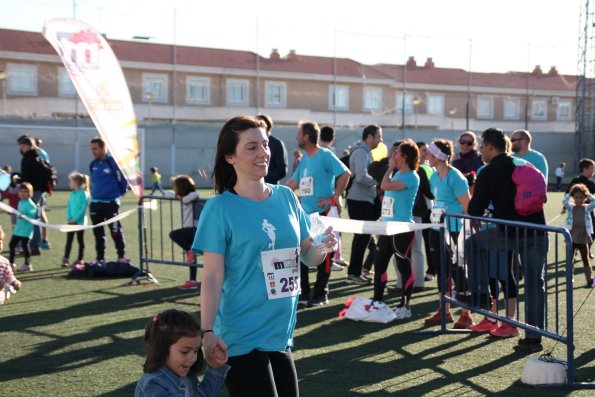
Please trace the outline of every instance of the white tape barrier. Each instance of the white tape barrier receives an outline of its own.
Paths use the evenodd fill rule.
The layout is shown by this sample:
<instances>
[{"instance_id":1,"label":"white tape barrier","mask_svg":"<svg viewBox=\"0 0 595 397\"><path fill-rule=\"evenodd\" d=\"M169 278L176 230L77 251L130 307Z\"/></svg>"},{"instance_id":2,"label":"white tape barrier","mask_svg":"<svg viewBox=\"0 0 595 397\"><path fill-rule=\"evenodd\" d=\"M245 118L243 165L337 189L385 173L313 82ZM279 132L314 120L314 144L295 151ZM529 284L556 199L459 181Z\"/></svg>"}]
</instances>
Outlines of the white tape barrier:
<instances>
[{"instance_id":1,"label":"white tape barrier","mask_svg":"<svg viewBox=\"0 0 595 397\"><path fill-rule=\"evenodd\" d=\"M392 235L431 228L442 227L443 225L428 223L418 223L398 222L392 221L388 222L366 221L355 220L321 216L320 218L326 227L331 226L335 232L361 234L384 235Z\"/></svg>"},{"instance_id":2,"label":"white tape barrier","mask_svg":"<svg viewBox=\"0 0 595 397\"><path fill-rule=\"evenodd\" d=\"M22 215L16 210L4 203L0 202L0 210L19 216L34 225L37 226L49 229L57 230L61 232L74 232L82 230L87 230L108 225L121 220L127 217L137 210L136 207L120 214L110 219L95 225L80 225L58 224L47 224L36 219L32 219ZM145 208L153 209L153 206L150 204L145 206Z\"/></svg>"}]
</instances>

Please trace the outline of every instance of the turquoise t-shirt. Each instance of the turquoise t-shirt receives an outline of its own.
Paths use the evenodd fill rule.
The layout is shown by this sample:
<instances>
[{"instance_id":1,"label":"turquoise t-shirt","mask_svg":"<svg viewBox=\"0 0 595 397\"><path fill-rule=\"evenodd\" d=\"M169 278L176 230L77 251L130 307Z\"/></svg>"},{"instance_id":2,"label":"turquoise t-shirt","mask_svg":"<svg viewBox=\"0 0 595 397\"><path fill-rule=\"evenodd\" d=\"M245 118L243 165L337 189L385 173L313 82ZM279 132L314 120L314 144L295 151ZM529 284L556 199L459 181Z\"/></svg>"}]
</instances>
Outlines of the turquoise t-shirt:
<instances>
[{"instance_id":1,"label":"turquoise t-shirt","mask_svg":"<svg viewBox=\"0 0 595 397\"><path fill-rule=\"evenodd\" d=\"M524 154L513 153L513 157L521 158L529 162L543 174L547 182L548 174L548 166L547 161L544 155L538 151L534 150L530 150L530 151Z\"/></svg>"},{"instance_id":2,"label":"turquoise t-shirt","mask_svg":"<svg viewBox=\"0 0 595 397\"><path fill-rule=\"evenodd\" d=\"M72 220L75 224L80 225L87 225L87 218L86 214L87 210L90 200L90 194L83 189L79 189L71 192L68 202L67 207L67 221Z\"/></svg>"},{"instance_id":3,"label":"turquoise t-shirt","mask_svg":"<svg viewBox=\"0 0 595 397\"><path fill-rule=\"evenodd\" d=\"M415 171L409 171L404 173L397 172L391 179L392 182L399 180L406 186L406 189L386 191L385 194L385 200L388 198L392 199L392 217L386 216L382 216L382 221L390 221L413 222L413 218L412 211L420 182L420 178Z\"/></svg>"},{"instance_id":4,"label":"turquoise t-shirt","mask_svg":"<svg viewBox=\"0 0 595 397\"><path fill-rule=\"evenodd\" d=\"M439 171L434 172L430 180L431 190L435 198L434 208L441 208L450 213L462 213L463 209L458 199L459 196L469 192L469 189L467 180L460 171L451 166L444 179L440 178ZM459 232L462 225L462 219L449 219L449 232Z\"/></svg>"},{"instance_id":5,"label":"turquoise t-shirt","mask_svg":"<svg viewBox=\"0 0 595 397\"><path fill-rule=\"evenodd\" d=\"M15 227L12 234L19 237L23 237L31 239L33 235L34 227L31 223L24 219L18 218ZM33 219L37 219L37 207L33 201L30 198L25 200L20 200L18 206L18 210L21 214Z\"/></svg>"},{"instance_id":6,"label":"turquoise t-shirt","mask_svg":"<svg viewBox=\"0 0 595 397\"><path fill-rule=\"evenodd\" d=\"M300 201L306 213L311 214L317 212L321 213L329 209L329 207L321 208L318 207L318 200L328 198L334 195L335 179L347 171L347 167L329 150L321 147L320 150L310 157L306 155L303 157L293 175L293 179L299 184L299 191Z\"/></svg>"},{"instance_id":7,"label":"turquoise t-shirt","mask_svg":"<svg viewBox=\"0 0 595 397\"><path fill-rule=\"evenodd\" d=\"M288 248L299 248L301 241L309 236L310 222L309 218L290 189L284 186L268 184L272 191L270 197L263 201L254 201L227 191L208 200L201 214L192 249L197 253L210 252L224 255L224 278L221 299L214 327L215 332L228 346L228 356L236 356L246 354L255 349L263 351L281 351L293 345L293 333L295 326L298 295L276 299L269 299L261 261L261 252Z\"/></svg>"}]
</instances>

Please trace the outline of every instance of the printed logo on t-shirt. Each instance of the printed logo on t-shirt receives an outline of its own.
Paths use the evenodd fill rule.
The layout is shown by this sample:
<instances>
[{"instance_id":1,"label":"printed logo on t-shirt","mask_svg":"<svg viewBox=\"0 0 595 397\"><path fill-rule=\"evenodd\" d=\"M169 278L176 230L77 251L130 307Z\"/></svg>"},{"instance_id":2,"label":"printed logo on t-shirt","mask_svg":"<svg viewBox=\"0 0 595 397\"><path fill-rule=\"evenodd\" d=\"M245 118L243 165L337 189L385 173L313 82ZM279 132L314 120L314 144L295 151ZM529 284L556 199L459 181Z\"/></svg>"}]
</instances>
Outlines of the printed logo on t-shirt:
<instances>
[{"instance_id":1,"label":"printed logo on t-shirt","mask_svg":"<svg viewBox=\"0 0 595 397\"><path fill-rule=\"evenodd\" d=\"M276 230L275 226L270 223L269 223L267 219L263 219L262 225L262 229L268 236L270 240L269 246L269 250L275 250L276 234L275 232Z\"/></svg>"}]
</instances>

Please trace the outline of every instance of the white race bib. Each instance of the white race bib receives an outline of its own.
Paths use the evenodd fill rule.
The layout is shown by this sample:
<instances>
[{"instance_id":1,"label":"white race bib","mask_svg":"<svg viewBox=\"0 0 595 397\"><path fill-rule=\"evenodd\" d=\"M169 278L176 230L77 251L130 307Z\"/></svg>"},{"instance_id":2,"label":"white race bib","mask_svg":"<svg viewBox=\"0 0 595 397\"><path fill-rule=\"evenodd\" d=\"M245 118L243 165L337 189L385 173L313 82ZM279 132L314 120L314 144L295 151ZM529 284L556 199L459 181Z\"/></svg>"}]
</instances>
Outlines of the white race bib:
<instances>
[{"instance_id":1,"label":"white race bib","mask_svg":"<svg viewBox=\"0 0 595 397\"><path fill-rule=\"evenodd\" d=\"M299 196L313 196L314 192L313 177L309 176L310 177L304 177L300 179L299 192Z\"/></svg>"},{"instance_id":2,"label":"white race bib","mask_svg":"<svg viewBox=\"0 0 595 397\"><path fill-rule=\"evenodd\" d=\"M431 211L430 219L431 223L439 224L443 222L443 216L445 212L445 208L432 208Z\"/></svg>"},{"instance_id":3,"label":"white race bib","mask_svg":"<svg viewBox=\"0 0 595 397\"><path fill-rule=\"evenodd\" d=\"M290 297L298 295L301 291L300 287L299 248L288 248L261 252L261 256L264 279L269 299L276 299Z\"/></svg>"},{"instance_id":4,"label":"white race bib","mask_svg":"<svg viewBox=\"0 0 595 397\"><path fill-rule=\"evenodd\" d=\"M382 211L381 215L384 217L388 217L392 218L393 216L393 212L394 198L385 196L383 198L382 207Z\"/></svg>"}]
</instances>

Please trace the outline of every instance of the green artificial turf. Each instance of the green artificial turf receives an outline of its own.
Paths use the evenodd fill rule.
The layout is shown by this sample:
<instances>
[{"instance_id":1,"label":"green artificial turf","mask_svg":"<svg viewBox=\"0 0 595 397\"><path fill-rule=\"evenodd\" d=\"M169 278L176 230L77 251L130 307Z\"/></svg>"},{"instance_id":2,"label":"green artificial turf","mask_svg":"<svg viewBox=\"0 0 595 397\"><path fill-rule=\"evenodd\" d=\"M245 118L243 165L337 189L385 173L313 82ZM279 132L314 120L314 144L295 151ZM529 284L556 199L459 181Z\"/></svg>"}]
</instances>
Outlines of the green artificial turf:
<instances>
[{"instance_id":1,"label":"green artificial turf","mask_svg":"<svg viewBox=\"0 0 595 397\"><path fill-rule=\"evenodd\" d=\"M64 234L52 231L50 235L52 249L33 259L35 272L19 275L24 287L5 305L0 307L0 395L8 396L131 396L142 371L143 355L142 338L144 326L153 315L168 308L176 308L196 313L200 310L198 293L178 290L177 286L187 279L187 268L153 264L150 269L160 281L160 286L145 283L132 286L119 286L124 280L83 280L66 278L67 270L60 268L65 238ZM509 396L589 396L595 392L532 388L519 383L526 357L512 350L518 339L497 340L466 334L431 336L414 333L423 328L423 319L436 308L436 283L426 283L432 288L414 295L412 320L384 325L355 322L337 317L345 300L354 295L371 296L371 287L358 287L345 284L345 272L333 272L330 283L330 305L299 310L294 352L302 396L380 396L384 395L419 396L479 396L486 395ZM595 294L591 294L575 321L575 335L577 378L582 381L595 381L595 330L591 327L595 306ZM170 213L177 214L177 208L165 206L163 211L153 211L147 219L147 227L153 226L152 253L161 255L163 242L163 254L172 256L167 235L157 236L159 218L170 227ZM124 221L128 254L135 264L138 259L137 217L135 213ZM57 192L50 199L50 223L63 223L67 192ZM574 297L576 310L590 290L583 288L583 275L577 271ZM552 219L560 210L561 194L551 193L547 207L547 219ZM91 232L86 232L87 260L93 259L93 240ZM348 258L351 236L343 235L344 257ZM10 231L9 216L1 215L0 221L6 231ZM555 284L549 283L551 308L555 302ZM564 307L564 285L559 284L559 306ZM116 259L112 241L108 245L108 259ZM559 345L554 353L564 359L565 347ZM129 198L124 201L123 209L132 208L135 201ZM395 305L398 296L387 295L389 304ZM182 259L181 251L174 250L173 257ZM544 345L550 349L555 342L547 340ZM552 224L563 225L563 219L559 218ZM174 227L180 223L175 215ZM549 271L553 276L555 269L550 267Z\"/></svg>"}]
</instances>

